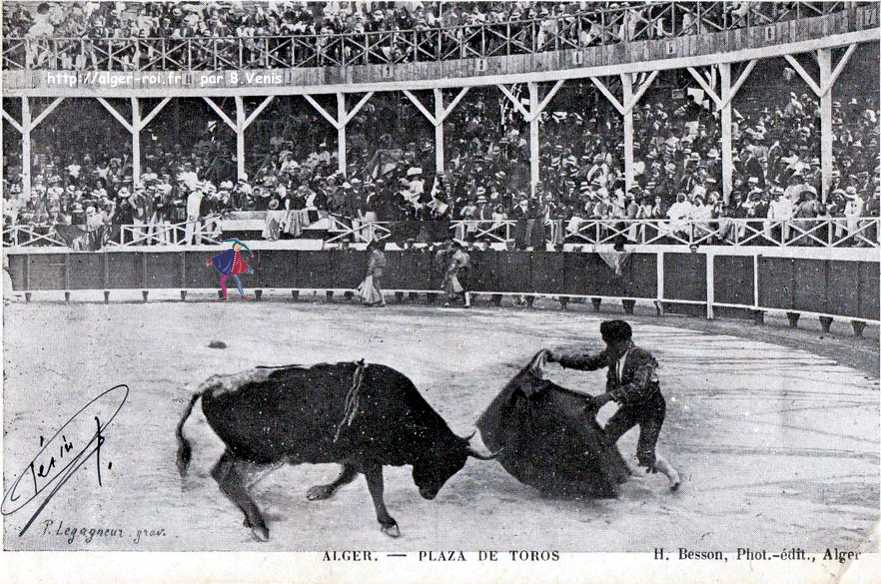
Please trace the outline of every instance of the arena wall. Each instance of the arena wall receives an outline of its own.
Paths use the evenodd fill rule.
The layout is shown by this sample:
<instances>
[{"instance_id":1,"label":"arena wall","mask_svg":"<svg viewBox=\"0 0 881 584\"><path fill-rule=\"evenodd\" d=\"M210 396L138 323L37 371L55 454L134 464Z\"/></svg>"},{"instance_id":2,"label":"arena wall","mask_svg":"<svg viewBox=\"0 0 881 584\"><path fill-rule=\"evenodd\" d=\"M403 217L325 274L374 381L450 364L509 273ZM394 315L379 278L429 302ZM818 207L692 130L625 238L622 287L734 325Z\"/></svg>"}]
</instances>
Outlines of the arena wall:
<instances>
[{"instance_id":1,"label":"arena wall","mask_svg":"<svg viewBox=\"0 0 881 584\"><path fill-rule=\"evenodd\" d=\"M879 322L879 263L866 254L853 256L861 259L764 256L760 251L743 250L734 256L724 252L654 251L643 249L632 254L618 277L598 253L473 251L469 288L473 293L491 296L506 295L551 296L565 303L574 298L625 301L625 311L633 311L633 300L663 305L696 307L712 319L715 309L737 309L759 313L774 311L866 322ZM73 252L59 253L16 250L8 254L10 275L16 292L55 291L103 290L108 294L113 290L194 290L217 289L217 275L205 264L212 251L177 249L150 251ZM365 251L338 249L317 251L289 250L255 250L252 262L257 274L246 279L247 287L262 291L267 289L352 291L363 277L367 259ZM382 286L389 292L438 294L444 271L429 252L412 251L387 251L388 265Z\"/></svg>"}]
</instances>

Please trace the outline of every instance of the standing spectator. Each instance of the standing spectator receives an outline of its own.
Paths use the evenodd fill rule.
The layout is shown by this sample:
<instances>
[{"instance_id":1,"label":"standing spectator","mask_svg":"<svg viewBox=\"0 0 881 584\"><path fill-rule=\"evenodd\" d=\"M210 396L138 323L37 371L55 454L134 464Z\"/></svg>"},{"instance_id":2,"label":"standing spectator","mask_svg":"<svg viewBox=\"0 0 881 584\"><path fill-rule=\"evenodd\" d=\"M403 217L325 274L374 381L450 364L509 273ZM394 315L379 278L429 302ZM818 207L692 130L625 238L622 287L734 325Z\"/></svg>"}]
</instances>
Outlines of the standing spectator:
<instances>
[{"instance_id":1,"label":"standing spectator","mask_svg":"<svg viewBox=\"0 0 881 584\"><path fill-rule=\"evenodd\" d=\"M767 218L773 222L766 223L765 237L773 242L778 241L782 244L789 240L789 233L790 227L789 222L793 216L794 210L793 204L790 198L784 195L783 189L778 186L772 186L770 191L771 195ZM775 225L778 221L781 225Z\"/></svg>"},{"instance_id":2,"label":"standing spectator","mask_svg":"<svg viewBox=\"0 0 881 584\"><path fill-rule=\"evenodd\" d=\"M769 203L765 194L758 186L754 186L750 192L748 198L744 203L744 207L747 219L756 219L759 221L750 221L748 224L751 233L762 233L762 228L767 217L769 207Z\"/></svg>"},{"instance_id":3,"label":"standing spectator","mask_svg":"<svg viewBox=\"0 0 881 584\"><path fill-rule=\"evenodd\" d=\"M100 249L103 243L104 228L105 222L105 216L93 205L89 205L86 210L86 228L88 232L89 246L89 250L96 250Z\"/></svg>"},{"instance_id":4,"label":"standing spectator","mask_svg":"<svg viewBox=\"0 0 881 584\"><path fill-rule=\"evenodd\" d=\"M863 201L857 192L856 188L852 186L848 186L845 190L847 202L844 210L844 214L846 218L846 227L848 236L853 236L858 229L859 223L859 219L862 215L863 209Z\"/></svg>"},{"instance_id":5,"label":"standing spectator","mask_svg":"<svg viewBox=\"0 0 881 584\"><path fill-rule=\"evenodd\" d=\"M365 279L361 286L367 289L361 290L362 298L366 306L372 306L385 307L386 305L382 290L382 280L387 261L385 255L382 250L385 245L378 240L372 240L367 244L368 258L368 264Z\"/></svg>"},{"instance_id":6,"label":"standing spectator","mask_svg":"<svg viewBox=\"0 0 881 584\"><path fill-rule=\"evenodd\" d=\"M694 223L696 230L695 237L703 237L711 232L710 226L710 222L712 218L712 208L704 203L703 197L699 196L694 198L694 202L691 210L690 217Z\"/></svg>"},{"instance_id":7,"label":"standing spectator","mask_svg":"<svg viewBox=\"0 0 881 584\"><path fill-rule=\"evenodd\" d=\"M198 182L196 188L190 190L186 200L186 221L185 234L183 243L187 245L191 245L195 234L196 244L201 244L202 240L201 229L201 204L204 196L203 185Z\"/></svg>"},{"instance_id":8,"label":"standing spectator","mask_svg":"<svg viewBox=\"0 0 881 584\"><path fill-rule=\"evenodd\" d=\"M873 223L866 231L866 238L871 242L878 243L879 239L878 227L879 209L879 198L881 198L881 191L876 186L872 198L865 204L864 215L867 217L875 219ZM861 244L865 244L865 242L861 242Z\"/></svg>"},{"instance_id":9,"label":"standing spectator","mask_svg":"<svg viewBox=\"0 0 881 584\"><path fill-rule=\"evenodd\" d=\"M148 187L148 195L152 196L154 202L155 216L155 236L157 241L161 244L170 242L170 226L173 219L174 209L171 184L165 183L160 183L158 180Z\"/></svg>"},{"instance_id":10,"label":"standing spectator","mask_svg":"<svg viewBox=\"0 0 881 584\"><path fill-rule=\"evenodd\" d=\"M118 195L119 201L114 218L114 224L121 226L131 226L134 222L134 210L131 203L129 192L125 189L121 189ZM133 240L132 235L126 235L126 231L122 231L121 236L121 243L125 244ZM78 208L83 209L80 203Z\"/></svg>"},{"instance_id":11,"label":"standing spectator","mask_svg":"<svg viewBox=\"0 0 881 584\"><path fill-rule=\"evenodd\" d=\"M801 199L793 214L796 219L795 226L800 230L802 234L806 234L816 226L814 221L811 221L819 216L820 209L817 200L817 193L813 186L807 186L803 191L801 195ZM804 245L815 245L815 240L808 235L805 235L802 241ZM817 232L812 234L816 236Z\"/></svg>"},{"instance_id":12,"label":"standing spectator","mask_svg":"<svg viewBox=\"0 0 881 584\"><path fill-rule=\"evenodd\" d=\"M252 196L254 191L248 181L248 175L245 174L238 179L234 188L233 188L231 200L233 208L240 210L252 209L253 205Z\"/></svg>"},{"instance_id":13,"label":"standing spectator","mask_svg":"<svg viewBox=\"0 0 881 584\"><path fill-rule=\"evenodd\" d=\"M155 213L153 197L145 191L144 187L139 186L134 189L134 194L131 199L134 214L135 234L136 240L141 240L142 244L147 245L151 243L151 238L153 234L153 228L155 221L154 213Z\"/></svg>"},{"instance_id":14,"label":"standing spectator","mask_svg":"<svg viewBox=\"0 0 881 584\"><path fill-rule=\"evenodd\" d=\"M447 295L447 301L444 306L449 307L459 297L463 299L464 308L470 308L470 299L463 281L467 276L467 272L470 267L470 256L465 251L459 242L453 241L450 244L450 250L447 257L447 265L443 283L443 288Z\"/></svg>"}]
</instances>

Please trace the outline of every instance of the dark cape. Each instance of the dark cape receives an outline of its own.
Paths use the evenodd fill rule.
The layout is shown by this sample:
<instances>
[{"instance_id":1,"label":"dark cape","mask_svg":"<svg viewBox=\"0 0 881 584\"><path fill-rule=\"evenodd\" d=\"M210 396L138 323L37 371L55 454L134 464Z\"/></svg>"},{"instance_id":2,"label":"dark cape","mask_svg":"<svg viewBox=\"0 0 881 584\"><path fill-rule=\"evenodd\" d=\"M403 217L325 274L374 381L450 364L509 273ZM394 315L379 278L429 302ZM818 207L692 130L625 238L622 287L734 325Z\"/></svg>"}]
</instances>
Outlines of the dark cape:
<instances>
[{"instance_id":1,"label":"dark cape","mask_svg":"<svg viewBox=\"0 0 881 584\"><path fill-rule=\"evenodd\" d=\"M234 275L247 272L247 265L243 260L237 265L235 260L237 252L233 249L228 249L216 255L212 258L212 264L221 274Z\"/></svg>"},{"instance_id":2,"label":"dark cape","mask_svg":"<svg viewBox=\"0 0 881 584\"><path fill-rule=\"evenodd\" d=\"M546 354L542 350L506 385L476 422L484 443L492 451L503 449L497 460L516 479L545 493L558 496L606 498L617 496L619 485L631 474L616 446L610 445L603 430L596 420L597 409L592 398L588 395L569 390L541 378L537 372Z\"/></svg>"}]
</instances>

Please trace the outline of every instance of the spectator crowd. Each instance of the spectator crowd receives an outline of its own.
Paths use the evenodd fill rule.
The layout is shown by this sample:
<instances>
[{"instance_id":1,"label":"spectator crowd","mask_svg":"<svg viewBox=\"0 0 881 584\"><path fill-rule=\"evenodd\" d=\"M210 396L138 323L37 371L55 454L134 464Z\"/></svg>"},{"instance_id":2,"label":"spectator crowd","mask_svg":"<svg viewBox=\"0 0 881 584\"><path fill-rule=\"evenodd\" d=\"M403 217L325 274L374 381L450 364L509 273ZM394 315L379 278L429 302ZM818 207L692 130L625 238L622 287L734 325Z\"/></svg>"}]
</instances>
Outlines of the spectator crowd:
<instances>
[{"instance_id":1,"label":"spectator crowd","mask_svg":"<svg viewBox=\"0 0 881 584\"><path fill-rule=\"evenodd\" d=\"M270 129L263 158L249 165L250 176L233 176L220 140L167 142L153 139L143 144L140 183L134 185L132 160L125 154L124 133L113 145L90 139L77 148L66 147L63 139L35 141L30 197L23 197L22 168L14 148L4 148L4 226L84 225L95 231L103 226L192 224L194 216L220 218L234 211L308 211L349 224L396 223L394 237L405 241L437 237L455 219L472 222L457 234L462 238L507 238L512 220L518 225L517 241L523 247L584 241L584 231L602 220L601 233L616 232L616 221L654 219L666 225L627 224L625 234L631 241L682 240L696 236L709 243L785 241L796 239L802 244L851 236L853 245L878 238L874 230L861 231L860 217L878 217L878 97L842 99L833 103L834 155L832 184L825 202L821 196L819 105L812 95L794 93L736 113L733 128L733 191L727 201L722 196L720 115L697 100L658 100L647 95L634 110L634 182L625 186L623 122L586 80L570 81L540 118L539 184L531 182L529 130L520 113L494 90L473 89L446 120L445 172L435 168L435 147L430 135L420 135L411 119L403 128L384 127L387 112L373 105L382 98L375 95L347 128L346 173L339 172L335 139L316 115L263 112L290 130L280 134ZM92 68L99 61L98 39L262 38L447 29L468 36L467 27L503 25L504 35L481 35L481 43L513 42L538 47L560 36L586 45L697 32L687 10L668 11L668 3L610 2L412 2L145 2L3 2L3 32L6 39L36 38L28 57L34 65L65 68ZM772 20L782 13L798 16L791 3L707 3L702 16L742 25L755 9ZM114 48L114 56L132 68L154 58L154 44ZM400 60L401 47L420 53L418 45L399 45L393 33L375 48L387 59ZM213 65L224 46L214 43L196 51L199 63ZM248 61L266 54L250 43L243 58ZM75 39L69 50L49 49L59 39ZM819 217L836 220L805 237ZM766 219L787 224L769 229Z\"/></svg>"},{"instance_id":2,"label":"spectator crowd","mask_svg":"<svg viewBox=\"0 0 881 584\"><path fill-rule=\"evenodd\" d=\"M602 219L605 232L624 220L656 219L664 223L629 223L623 233L632 241L676 241L693 228L708 243L731 243L747 239L753 244L794 239L814 225L810 219L836 219L812 235L824 241L858 234L860 218L879 216L878 106L855 99L832 105L835 134L833 181L826 202L820 198L819 123L816 101L791 93L785 102L737 117L733 130L734 188L728 202L721 195L720 131L717 115L690 101L673 108L649 101L637 108L634 125L634 184L626 190L623 169L623 134L620 117L554 111L543 114L541 130L540 184L531 193L528 131L513 107L502 113L486 92L462 102L450 117L445 172L436 172L433 140L404 141L382 133L376 145L368 134L377 111L367 109L367 122L351 127L346 174L338 173L335 144L271 138L270 151L253 176L212 178L207 171L213 152L201 145L165 147L155 141L146 146L140 184L133 186L131 159L106 154L107 150L78 151L45 144L35 155L31 197L21 198L20 170L12 156L5 156L6 226L17 225L166 225L192 222L194 218L221 217L235 211L311 210L315 216L330 216L356 228L378 222L394 222L393 237L405 241L425 241L449 233L449 221L468 221L457 234L464 240L504 234L508 222L530 226L515 233L519 246L535 248L551 243L580 242L579 232ZM785 221L771 230L762 220ZM812 237L801 236L799 244L812 244ZM862 237L878 238L873 228Z\"/></svg>"},{"instance_id":3,"label":"spectator crowd","mask_svg":"<svg viewBox=\"0 0 881 584\"><path fill-rule=\"evenodd\" d=\"M708 2L698 13L697 3L682 4L677 12L664 2L368 2L190 2L47 2L39 3L7 2L3 3L3 34L12 47L6 58L25 62L27 67L72 70L121 70L179 68L217 68L217 64L259 68L280 68L353 63L392 63L555 50L561 46L578 47L697 34L705 22L714 22L714 30L751 25L750 19L764 23L795 18L799 15L799 3ZM27 46L20 46L17 39L28 39ZM208 41L180 44L185 39ZM369 42L360 36L372 34Z\"/></svg>"}]
</instances>

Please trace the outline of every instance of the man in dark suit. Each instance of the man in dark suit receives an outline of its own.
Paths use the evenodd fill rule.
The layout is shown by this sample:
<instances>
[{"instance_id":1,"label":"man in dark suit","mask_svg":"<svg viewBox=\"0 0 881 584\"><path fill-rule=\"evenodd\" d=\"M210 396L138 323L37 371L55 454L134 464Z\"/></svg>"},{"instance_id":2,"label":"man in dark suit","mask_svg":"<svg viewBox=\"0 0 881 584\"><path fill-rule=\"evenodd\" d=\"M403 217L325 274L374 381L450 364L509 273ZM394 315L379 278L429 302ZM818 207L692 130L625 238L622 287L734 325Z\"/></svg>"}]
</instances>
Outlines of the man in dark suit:
<instances>
[{"instance_id":1,"label":"man in dark suit","mask_svg":"<svg viewBox=\"0 0 881 584\"><path fill-rule=\"evenodd\" d=\"M618 402L619 408L606 424L605 431L612 444L637 424L640 428L637 449L637 457L640 466L645 466L648 472L661 472L669 479L671 491L677 490L681 481L678 473L674 467L656 452L656 446L665 415L666 403L661 392L656 370L659 365L650 352L635 345L632 341L632 331L629 323L619 320L602 322L600 331L607 348L598 354L562 354L552 351L548 352L548 362L559 362L562 367L587 371L608 367L606 392L593 398L598 409L610 401Z\"/></svg>"}]
</instances>

